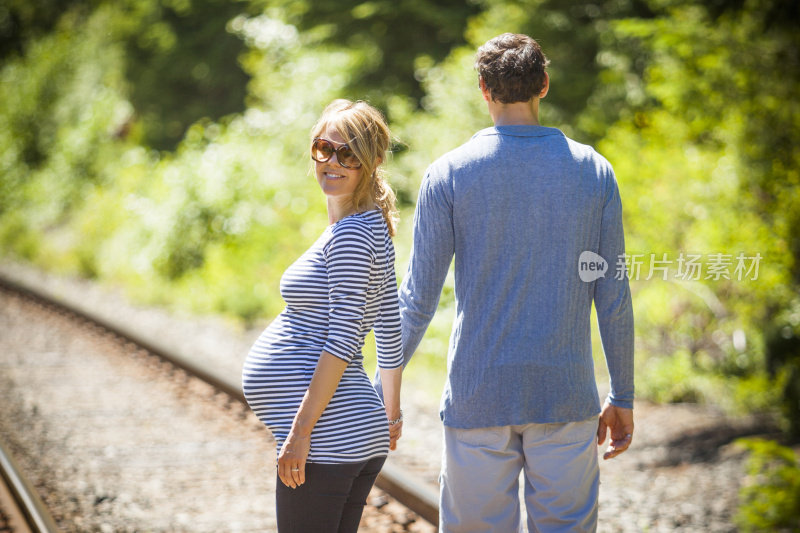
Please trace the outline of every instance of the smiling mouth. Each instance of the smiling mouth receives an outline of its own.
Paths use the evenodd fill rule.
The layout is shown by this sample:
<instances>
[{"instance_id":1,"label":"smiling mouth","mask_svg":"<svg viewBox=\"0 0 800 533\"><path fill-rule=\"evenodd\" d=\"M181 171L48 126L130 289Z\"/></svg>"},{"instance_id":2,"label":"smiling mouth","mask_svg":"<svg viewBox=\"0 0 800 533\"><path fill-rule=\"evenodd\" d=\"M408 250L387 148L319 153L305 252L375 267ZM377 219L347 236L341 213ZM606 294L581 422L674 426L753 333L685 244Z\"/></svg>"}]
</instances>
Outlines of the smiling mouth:
<instances>
[{"instance_id":1,"label":"smiling mouth","mask_svg":"<svg viewBox=\"0 0 800 533\"><path fill-rule=\"evenodd\" d=\"M327 179L341 179L345 177L344 175L327 172L325 172L324 175Z\"/></svg>"}]
</instances>

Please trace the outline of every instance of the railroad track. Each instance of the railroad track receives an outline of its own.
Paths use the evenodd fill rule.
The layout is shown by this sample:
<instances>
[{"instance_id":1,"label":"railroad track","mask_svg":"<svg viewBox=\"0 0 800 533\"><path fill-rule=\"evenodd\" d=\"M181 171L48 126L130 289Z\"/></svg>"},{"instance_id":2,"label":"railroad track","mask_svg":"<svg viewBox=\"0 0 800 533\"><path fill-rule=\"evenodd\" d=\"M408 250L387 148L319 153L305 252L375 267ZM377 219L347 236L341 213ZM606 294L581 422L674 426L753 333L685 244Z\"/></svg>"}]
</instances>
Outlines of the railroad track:
<instances>
[{"instance_id":1,"label":"railroad track","mask_svg":"<svg viewBox=\"0 0 800 533\"><path fill-rule=\"evenodd\" d=\"M0 442L0 531L11 533L55 533L59 530L48 510L29 481L25 478L3 442Z\"/></svg>"},{"instance_id":2,"label":"railroad track","mask_svg":"<svg viewBox=\"0 0 800 533\"><path fill-rule=\"evenodd\" d=\"M179 374L193 377L203 381L229 398L228 403L236 403L246 410L246 404L238 381L221 375L172 346L168 346L156 339L142 335L127 324L99 315L91 309L75 301L67 301L52 293L23 282L0 277L0 286L6 290L76 316L109 332L133 349L150 354L175 369ZM437 494L432 487L406 472L404 467L388 462L375 485L432 525L438 522Z\"/></svg>"}]
</instances>

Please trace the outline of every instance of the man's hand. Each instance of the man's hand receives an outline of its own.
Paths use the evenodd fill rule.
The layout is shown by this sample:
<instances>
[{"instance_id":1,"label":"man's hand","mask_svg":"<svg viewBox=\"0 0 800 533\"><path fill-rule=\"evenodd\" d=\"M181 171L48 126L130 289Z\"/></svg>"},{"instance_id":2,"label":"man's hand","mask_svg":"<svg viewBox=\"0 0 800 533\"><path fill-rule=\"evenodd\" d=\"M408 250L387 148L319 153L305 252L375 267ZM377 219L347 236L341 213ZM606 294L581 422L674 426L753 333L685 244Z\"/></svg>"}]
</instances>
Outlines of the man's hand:
<instances>
[{"instance_id":1,"label":"man's hand","mask_svg":"<svg viewBox=\"0 0 800 533\"><path fill-rule=\"evenodd\" d=\"M387 418L389 422L390 446L390 450L395 450L397 446L397 440L401 437L402 433L403 421L402 412L399 407L391 408L389 406L385 407Z\"/></svg>"},{"instance_id":2,"label":"man's hand","mask_svg":"<svg viewBox=\"0 0 800 533\"><path fill-rule=\"evenodd\" d=\"M394 451L397 447L397 440L401 437L402 433L402 428L403 422L401 421L389 426L390 434L390 450Z\"/></svg>"},{"instance_id":3,"label":"man's hand","mask_svg":"<svg viewBox=\"0 0 800 533\"><path fill-rule=\"evenodd\" d=\"M603 457L604 461L615 457L627 450L631 443L634 426L633 419L633 410L615 406L610 403L607 399L600 414L597 433L598 445L602 445L606 438L608 429L611 433L611 440L608 448Z\"/></svg>"}]
</instances>

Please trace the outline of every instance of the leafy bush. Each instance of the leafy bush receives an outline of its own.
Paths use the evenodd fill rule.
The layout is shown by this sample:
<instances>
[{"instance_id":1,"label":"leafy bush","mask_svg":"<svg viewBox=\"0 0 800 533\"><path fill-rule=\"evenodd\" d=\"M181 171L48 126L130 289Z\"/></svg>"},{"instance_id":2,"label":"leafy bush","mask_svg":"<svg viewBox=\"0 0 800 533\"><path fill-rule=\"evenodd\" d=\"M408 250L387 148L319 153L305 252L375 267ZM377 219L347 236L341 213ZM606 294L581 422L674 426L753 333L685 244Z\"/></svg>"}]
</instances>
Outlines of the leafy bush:
<instances>
[{"instance_id":1,"label":"leafy bush","mask_svg":"<svg viewBox=\"0 0 800 533\"><path fill-rule=\"evenodd\" d=\"M736 517L737 525L745 532L769 531L784 532L800 532L800 463L794 450L771 441L756 439L744 439L737 442L750 451L747 467L747 477L740 491L740 507Z\"/></svg>"}]
</instances>

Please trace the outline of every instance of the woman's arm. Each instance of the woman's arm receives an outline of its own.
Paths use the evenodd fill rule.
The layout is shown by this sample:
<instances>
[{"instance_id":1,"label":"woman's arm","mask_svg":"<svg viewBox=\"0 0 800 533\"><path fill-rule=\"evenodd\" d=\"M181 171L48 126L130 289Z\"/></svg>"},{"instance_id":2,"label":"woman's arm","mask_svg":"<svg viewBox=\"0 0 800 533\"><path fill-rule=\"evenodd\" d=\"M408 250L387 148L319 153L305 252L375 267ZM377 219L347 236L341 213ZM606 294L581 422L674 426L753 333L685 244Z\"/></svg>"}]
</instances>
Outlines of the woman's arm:
<instances>
[{"instance_id":1,"label":"woman's arm","mask_svg":"<svg viewBox=\"0 0 800 533\"><path fill-rule=\"evenodd\" d=\"M347 362L323 350L320 357L311 381L294 419L292 427L281 449L278 459L278 474L282 482L291 488L295 488L305 482L305 466L310 448L310 438L313 428L330 401L348 364Z\"/></svg>"},{"instance_id":2,"label":"woman's arm","mask_svg":"<svg viewBox=\"0 0 800 533\"><path fill-rule=\"evenodd\" d=\"M379 371L383 388L383 396L387 419L390 421L400 420L389 426L390 434L390 450L396 450L396 441L402 436L402 413L400 407L400 392L401 388L402 366L397 368L389 369L380 368Z\"/></svg>"}]
</instances>

